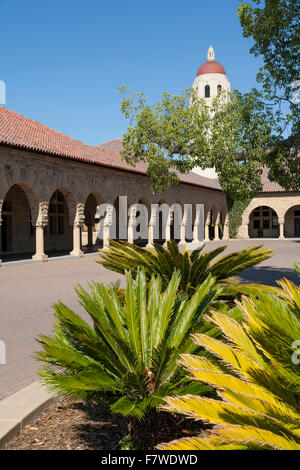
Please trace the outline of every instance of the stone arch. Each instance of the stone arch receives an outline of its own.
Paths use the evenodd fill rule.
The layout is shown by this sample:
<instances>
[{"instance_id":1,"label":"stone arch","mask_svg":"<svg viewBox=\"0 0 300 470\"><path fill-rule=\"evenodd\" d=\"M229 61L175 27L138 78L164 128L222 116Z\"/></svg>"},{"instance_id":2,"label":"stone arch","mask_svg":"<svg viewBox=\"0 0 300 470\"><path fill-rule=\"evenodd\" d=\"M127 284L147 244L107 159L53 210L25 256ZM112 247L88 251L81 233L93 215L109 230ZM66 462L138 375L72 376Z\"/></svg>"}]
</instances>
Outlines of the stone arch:
<instances>
[{"instance_id":1,"label":"stone arch","mask_svg":"<svg viewBox=\"0 0 300 470\"><path fill-rule=\"evenodd\" d=\"M217 205L213 205L210 210L208 215L208 219L209 223L208 222L209 232L209 240L214 240L215 238L215 225L217 222L218 214L219 212L216 206Z\"/></svg>"},{"instance_id":2,"label":"stone arch","mask_svg":"<svg viewBox=\"0 0 300 470\"><path fill-rule=\"evenodd\" d=\"M19 182L14 183L8 188L7 188L3 198L3 200L6 198L7 194L10 190L12 187L17 186L23 191L26 196L27 199L29 204L33 220L36 220L38 214L39 206L39 199L37 194L36 193L29 184L25 183L21 181L17 181Z\"/></svg>"},{"instance_id":3,"label":"stone arch","mask_svg":"<svg viewBox=\"0 0 300 470\"><path fill-rule=\"evenodd\" d=\"M287 238L300 238L300 204L299 204L292 206L285 212L284 217L284 237Z\"/></svg>"},{"instance_id":4,"label":"stone arch","mask_svg":"<svg viewBox=\"0 0 300 470\"><path fill-rule=\"evenodd\" d=\"M219 230L219 238L222 239L224 238L224 233L226 233L226 229L228 228L229 220L229 216L227 210L223 205L220 210Z\"/></svg>"},{"instance_id":5,"label":"stone arch","mask_svg":"<svg viewBox=\"0 0 300 470\"><path fill-rule=\"evenodd\" d=\"M95 246L99 244L99 239L97 235L99 226L99 219L97 215L98 206L102 203L104 203L104 199L99 192L94 191L89 193L86 197L84 201L84 223L81 230L81 241L82 247L84 247L86 251L94 251Z\"/></svg>"},{"instance_id":6,"label":"stone arch","mask_svg":"<svg viewBox=\"0 0 300 470\"><path fill-rule=\"evenodd\" d=\"M63 254L69 253L73 246L73 226L76 214L76 202L71 191L64 187L57 187L52 193L49 199L48 224L45 228L44 232L45 234L45 253L54 252L60 252Z\"/></svg>"},{"instance_id":7,"label":"stone arch","mask_svg":"<svg viewBox=\"0 0 300 470\"><path fill-rule=\"evenodd\" d=\"M277 213L280 218L282 215L278 208L274 202L274 201L263 199L264 200L257 199L253 199L244 211L243 213L242 220L242 225L246 225L246 227L249 223L250 217L250 215L255 208L262 206L266 206L270 207L273 211Z\"/></svg>"},{"instance_id":8,"label":"stone arch","mask_svg":"<svg viewBox=\"0 0 300 470\"><path fill-rule=\"evenodd\" d=\"M54 191L51 196L52 197L55 191L60 191L63 195L67 204L68 211L69 217L69 221L70 225L73 225L73 222L75 218L76 212L76 208L77 202L83 202L78 200L74 197L72 190L71 192L67 187L57 187Z\"/></svg>"},{"instance_id":9,"label":"stone arch","mask_svg":"<svg viewBox=\"0 0 300 470\"><path fill-rule=\"evenodd\" d=\"M19 253L26 253L31 255L34 253L35 241L35 229L34 225L38 215L38 200L37 196L31 187L23 182L19 182L12 185L7 191L3 200L1 217L2 221L1 232L1 244L0 249L2 253L7 253L7 256L13 256Z\"/></svg>"},{"instance_id":10,"label":"stone arch","mask_svg":"<svg viewBox=\"0 0 300 470\"><path fill-rule=\"evenodd\" d=\"M277 212L272 207L264 205L256 207L251 211L249 215L249 219L248 232L249 238L279 238L280 233L279 230L279 220Z\"/></svg>"}]
</instances>

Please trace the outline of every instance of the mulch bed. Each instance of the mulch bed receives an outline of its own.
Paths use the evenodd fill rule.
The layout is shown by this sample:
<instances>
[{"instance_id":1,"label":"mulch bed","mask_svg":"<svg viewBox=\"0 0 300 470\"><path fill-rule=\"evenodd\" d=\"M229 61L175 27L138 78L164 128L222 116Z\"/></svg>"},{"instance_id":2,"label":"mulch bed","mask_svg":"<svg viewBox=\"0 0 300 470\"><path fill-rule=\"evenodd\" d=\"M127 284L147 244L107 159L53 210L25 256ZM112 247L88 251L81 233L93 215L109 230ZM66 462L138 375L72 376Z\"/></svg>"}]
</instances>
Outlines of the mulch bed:
<instances>
[{"instance_id":1,"label":"mulch bed","mask_svg":"<svg viewBox=\"0 0 300 470\"><path fill-rule=\"evenodd\" d=\"M79 402L74 403L64 399L59 399L53 403L37 418L33 420L23 428L22 432L7 443L2 446L1 450L111 450L120 449L119 441L128 434L128 421L119 414L111 415L108 405ZM167 442L183 437L194 436L207 429L203 423L166 413L160 413L159 425L149 430L140 423L137 426L137 433L133 431L136 436L136 443L139 449L152 450L160 443Z\"/></svg>"}]
</instances>

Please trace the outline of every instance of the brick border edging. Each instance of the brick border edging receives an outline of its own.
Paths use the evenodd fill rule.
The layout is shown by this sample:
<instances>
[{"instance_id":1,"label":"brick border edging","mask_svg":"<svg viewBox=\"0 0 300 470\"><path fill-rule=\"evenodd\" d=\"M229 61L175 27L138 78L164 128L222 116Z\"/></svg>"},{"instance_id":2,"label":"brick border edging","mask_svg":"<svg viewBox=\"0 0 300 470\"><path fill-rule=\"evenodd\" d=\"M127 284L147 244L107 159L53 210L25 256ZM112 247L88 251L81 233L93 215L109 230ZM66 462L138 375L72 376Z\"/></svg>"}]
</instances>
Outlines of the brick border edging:
<instances>
[{"instance_id":1,"label":"brick border edging","mask_svg":"<svg viewBox=\"0 0 300 470\"><path fill-rule=\"evenodd\" d=\"M40 414L49 404L55 400L54 396L49 394L45 388L37 381L4 399L0 401L0 450L6 442L10 440L21 431L24 426L36 416Z\"/></svg>"}]
</instances>

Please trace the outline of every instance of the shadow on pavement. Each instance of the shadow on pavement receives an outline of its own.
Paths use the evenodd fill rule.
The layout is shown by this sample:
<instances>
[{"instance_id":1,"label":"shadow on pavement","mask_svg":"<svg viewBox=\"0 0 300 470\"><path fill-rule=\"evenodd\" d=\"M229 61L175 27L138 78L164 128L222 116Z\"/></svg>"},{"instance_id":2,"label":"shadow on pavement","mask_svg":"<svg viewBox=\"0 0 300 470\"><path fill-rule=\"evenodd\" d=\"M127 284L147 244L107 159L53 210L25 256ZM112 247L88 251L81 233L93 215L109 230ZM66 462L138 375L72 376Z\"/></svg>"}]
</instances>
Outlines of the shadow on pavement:
<instances>
[{"instance_id":1,"label":"shadow on pavement","mask_svg":"<svg viewBox=\"0 0 300 470\"><path fill-rule=\"evenodd\" d=\"M283 269L277 268L271 266L261 267L256 267L248 269L244 271L237 277L243 282L252 282L256 283L269 285L273 286L277 286L276 281L285 278L284 277L297 284L299 284L300 280L295 270L291 268L287 268Z\"/></svg>"}]
</instances>

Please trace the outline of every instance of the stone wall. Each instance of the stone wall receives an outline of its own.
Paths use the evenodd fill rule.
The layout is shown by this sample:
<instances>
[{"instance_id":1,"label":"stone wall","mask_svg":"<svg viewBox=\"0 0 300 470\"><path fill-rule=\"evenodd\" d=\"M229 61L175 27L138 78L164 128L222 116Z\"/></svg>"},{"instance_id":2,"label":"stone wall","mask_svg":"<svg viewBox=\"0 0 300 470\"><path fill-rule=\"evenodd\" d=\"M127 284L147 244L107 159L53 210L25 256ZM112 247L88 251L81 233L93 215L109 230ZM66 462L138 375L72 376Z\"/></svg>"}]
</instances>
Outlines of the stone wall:
<instances>
[{"instance_id":1,"label":"stone wall","mask_svg":"<svg viewBox=\"0 0 300 470\"><path fill-rule=\"evenodd\" d=\"M204 204L206 218L212 207L216 208L217 212L227 213L226 197L221 191L184 183L169 189L163 194L152 194L150 187L150 179L145 175L83 163L57 157L0 146L0 202L5 201L12 185L18 188L14 198L15 203L14 242L14 252L34 251L35 244L34 235L30 234L30 215L34 226L37 222L39 211L40 203L48 203L56 190L60 190L63 194L67 205L68 217L65 234L54 237L49 234L48 227L45 231L45 251L71 249L73 242L73 228L78 204L85 206L87 200L92 193L97 205L105 202L114 204L119 195L124 195L128 197L128 207L142 199L148 205L157 203L162 200L171 205L178 201L182 204Z\"/></svg>"}]
</instances>

